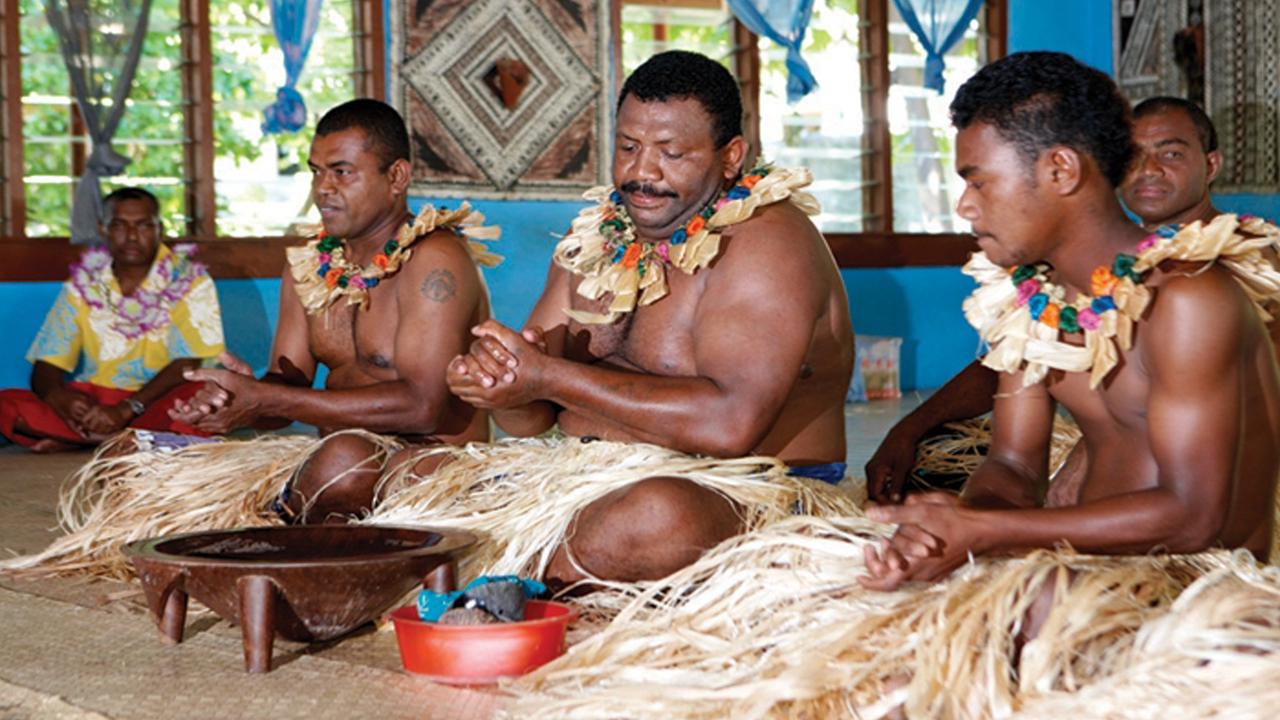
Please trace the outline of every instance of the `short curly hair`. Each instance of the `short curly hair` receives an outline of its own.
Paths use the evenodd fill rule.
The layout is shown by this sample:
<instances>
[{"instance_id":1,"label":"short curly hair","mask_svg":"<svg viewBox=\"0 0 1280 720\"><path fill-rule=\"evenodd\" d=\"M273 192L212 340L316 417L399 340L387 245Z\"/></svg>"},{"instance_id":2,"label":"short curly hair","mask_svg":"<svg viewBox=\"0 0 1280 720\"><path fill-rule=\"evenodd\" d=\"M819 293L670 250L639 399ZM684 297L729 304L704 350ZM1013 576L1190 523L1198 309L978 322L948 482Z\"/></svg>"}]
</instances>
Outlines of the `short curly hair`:
<instances>
[{"instance_id":1,"label":"short curly hair","mask_svg":"<svg viewBox=\"0 0 1280 720\"><path fill-rule=\"evenodd\" d=\"M1064 145L1093 158L1113 188L1120 185L1135 154L1129 104L1109 76L1063 53L1038 51L1015 53L985 66L959 88L950 108L952 124L960 131L977 122L994 126L1001 137L1014 144L1027 163L1034 163L1043 151L1055 145Z\"/></svg>"},{"instance_id":2,"label":"short curly hair","mask_svg":"<svg viewBox=\"0 0 1280 720\"><path fill-rule=\"evenodd\" d=\"M115 189L102 199L102 206L103 210L102 217L104 223L111 220L114 216L116 206L119 202L131 200L140 200L148 202L151 208L151 214L158 219L160 215L160 204L158 198L151 192L141 187L127 186Z\"/></svg>"},{"instance_id":3,"label":"short curly hair","mask_svg":"<svg viewBox=\"0 0 1280 720\"><path fill-rule=\"evenodd\" d=\"M1133 107L1132 114L1135 121L1146 116L1175 110L1184 112L1195 126L1204 153L1212 152L1218 149L1218 141L1215 126L1204 110L1198 105L1183 98L1168 96L1156 96L1145 99Z\"/></svg>"},{"instance_id":4,"label":"short curly hair","mask_svg":"<svg viewBox=\"0 0 1280 720\"><path fill-rule=\"evenodd\" d=\"M340 104L329 110L318 122L314 133L317 137L354 128L362 129L366 138L365 149L373 152L378 159L380 171L385 172L398 159L410 160L409 138L404 119L392 106L374 99L360 98Z\"/></svg>"},{"instance_id":5,"label":"short curly hair","mask_svg":"<svg viewBox=\"0 0 1280 720\"><path fill-rule=\"evenodd\" d=\"M671 50L652 56L628 76L621 89L617 104L619 110L625 99L632 95L642 102L692 98L698 100L713 120L713 132L717 149L723 147L735 137L742 134L742 102L737 82L724 66L701 54L678 50Z\"/></svg>"}]
</instances>

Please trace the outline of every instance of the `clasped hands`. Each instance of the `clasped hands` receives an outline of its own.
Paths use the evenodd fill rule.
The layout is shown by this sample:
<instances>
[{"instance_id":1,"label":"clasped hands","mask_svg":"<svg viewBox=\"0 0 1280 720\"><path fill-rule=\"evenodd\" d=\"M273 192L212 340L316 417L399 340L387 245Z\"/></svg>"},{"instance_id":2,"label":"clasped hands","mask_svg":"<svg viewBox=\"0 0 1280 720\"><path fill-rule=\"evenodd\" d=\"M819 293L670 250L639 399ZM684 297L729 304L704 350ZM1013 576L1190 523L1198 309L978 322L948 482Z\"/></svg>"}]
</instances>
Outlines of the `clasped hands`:
<instances>
[{"instance_id":1,"label":"clasped hands","mask_svg":"<svg viewBox=\"0 0 1280 720\"><path fill-rule=\"evenodd\" d=\"M891 537L881 541L878 546L869 544L864 548L865 574L857 579L861 585L874 590L891 591L910 581L933 581L943 578L965 562L974 547L978 525L970 511L962 505L956 495L944 491L909 495L903 505L873 505L867 509L867 515L871 520L899 525Z\"/></svg>"},{"instance_id":2,"label":"clasped hands","mask_svg":"<svg viewBox=\"0 0 1280 720\"><path fill-rule=\"evenodd\" d=\"M253 387L258 383L250 366L235 355L224 351L217 359L222 368L201 368L185 371L184 378L191 382L204 382L203 387L188 400L178 402L167 412L171 418L211 434L222 434L237 428L252 425L257 419L257 413L250 399Z\"/></svg>"},{"instance_id":3,"label":"clasped hands","mask_svg":"<svg viewBox=\"0 0 1280 720\"><path fill-rule=\"evenodd\" d=\"M446 381L452 393L474 407L487 409L516 407L541 399L542 382L548 357L544 331L538 327L529 327L519 333L491 319L473 328L472 333L475 337L468 352L457 356L449 363L446 373Z\"/></svg>"},{"instance_id":4,"label":"clasped hands","mask_svg":"<svg viewBox=\"0 0 1280 720\"><path fill-rule=\"evenodd\" d=\"M100 441L127 426L135 416L129 406L123 402L112 405L99 404L90 396L67 387L61 387L49 394L46 401L63 420L71 430L86 440Z\"/></svg>"}]
</instances>

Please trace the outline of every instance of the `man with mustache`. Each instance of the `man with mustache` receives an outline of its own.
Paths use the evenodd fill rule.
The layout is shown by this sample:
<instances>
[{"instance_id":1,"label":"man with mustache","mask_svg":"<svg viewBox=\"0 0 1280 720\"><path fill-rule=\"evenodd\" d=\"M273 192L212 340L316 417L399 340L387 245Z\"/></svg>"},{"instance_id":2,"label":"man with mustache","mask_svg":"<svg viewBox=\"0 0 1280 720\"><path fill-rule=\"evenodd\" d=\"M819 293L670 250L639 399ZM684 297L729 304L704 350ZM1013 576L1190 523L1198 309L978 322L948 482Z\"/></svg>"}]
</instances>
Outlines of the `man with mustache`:
<instances>
[{"instance_id":1,"label":"man with mustache","mask_svg":"<svg viewBox=\"0 0 1280 720\"><path fill-rule=\"evenodd\" d=\"M1216 131L1209 117L1198 105L1177 97L1152 97L1133 107L1133 139L1139 152L1118 192L1126 207L1141 219L1142 226L1151 232L1164 225L1183 225L1197 220L1207 222L1220 213L1212 204L1209 188L1221 169L1222 158L1218 148ZM899 502L916 458L916 446L925 435L943 424L972 418L991 412L998 374L975 360L913 412L901 420L889 432L865 467L869 496L878 502ZM1086 460L1084 446L1079 444L1056 474L1048 498L1051 503L1066 503L1074 501ZM1280 347L1280 323L1271 323L1271 334Z\"/></svg>"},{"instance_id":2,"label":"man with mustache","mask_svg":"<svg viewBox=\"0 0 1280 720\"><path fill-rule=\"evenodd\" d=\"M410 174L408 134L399 112L383 102L360 98L332 108L317 124L308 164L312 173L312 197L321 215L323 233L303 248L291 248L281 287L279 321L266 376L255 380L244 363L187 373L190 379L208 383L198 396L172 414L206 432L222 433L245 426L270 427L298 421L318 426L322 433L356 427L399 436L420 443L457 443L489 439L488 416L450 394L444 380L446 366L469 342L468 329L490 317L488 295L476 263L489 260L466 236L480 219L461 210L426 209L415 219L406 206ZM303 467L285 491L279 510L291 519L305 521L340 520L373 504L374 488L389 460L378 445L356 434L334 435ZM329 368L324 389L311 389L320 363Z\"/></svg>"},{"instance_id":3,"label":"man with mustache","mask_svg":"<svg viewBox=\"0 0 1280 720\"><path fill-rule=\"evenodd\" d=\"M448 383L456 394L476 407L491 408L498 426L516 436L534 436L556 425L567 435L652 443L687 452L725 458L754 454L775 455L807 475L839 482L845 456L843 401L853 362L853 338L843 285L828 247L805 213L817 210L802 188L809 174L768 167L744 168L748 149L741 130L741 103L736 81L720 64L698 54L674 51L653 56L626 80L618 101L613 176L615 187L587 195L600 205L584 210L556 251L542 296L521 332L492 321L478 325L470 352L450 363ZM654 477L611 493L581 509L546 571L551 581L569 582L588 575L619 580L657 579L695 560L701 552L740 530L736 506L720 495L686 479Z\"/></svg>"}]
</instances>

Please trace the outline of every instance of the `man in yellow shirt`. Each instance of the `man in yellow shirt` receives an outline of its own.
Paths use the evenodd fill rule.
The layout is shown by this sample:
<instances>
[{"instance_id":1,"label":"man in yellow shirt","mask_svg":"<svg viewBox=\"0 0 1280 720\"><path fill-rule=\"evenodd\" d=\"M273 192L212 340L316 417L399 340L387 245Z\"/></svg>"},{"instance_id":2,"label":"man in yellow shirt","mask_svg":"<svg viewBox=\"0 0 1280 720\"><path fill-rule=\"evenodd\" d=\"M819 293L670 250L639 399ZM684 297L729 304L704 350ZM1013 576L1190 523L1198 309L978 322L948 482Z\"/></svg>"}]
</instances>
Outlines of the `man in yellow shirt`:
<instances>
[{"instance_id":1,"label":"man in yellow shirt","mask_svg":"<svg viewBox=\"0 0 1280 720\"><path fill-rule=\"evenodd\" d=\"M171 420L167 411L177 400L192 396L200 385L183 381L183 372L223 353L224 341L220 311L213 283L202 265L191 260L192 246L177 245L172 250L161 242L162 232L157 198L141 188L120 188L104 198L104 219L100 228L107 246L88 248L72 270L26 357L33 365L30 390L0 390L0 434L39 453L95 444L125 427L192 433L194 428Z\"/></svg>"}]
</instances>

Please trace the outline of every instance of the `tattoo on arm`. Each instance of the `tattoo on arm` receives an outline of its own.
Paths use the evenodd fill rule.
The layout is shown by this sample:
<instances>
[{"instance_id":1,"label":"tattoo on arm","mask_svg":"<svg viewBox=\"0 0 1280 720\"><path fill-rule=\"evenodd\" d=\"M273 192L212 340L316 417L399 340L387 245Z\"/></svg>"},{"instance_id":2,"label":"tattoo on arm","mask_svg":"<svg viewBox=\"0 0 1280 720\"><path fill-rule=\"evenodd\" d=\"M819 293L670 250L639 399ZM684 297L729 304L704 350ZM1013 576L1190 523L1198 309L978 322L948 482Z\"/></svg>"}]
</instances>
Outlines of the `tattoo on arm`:
<instances>
[{"instance_id":1,"label":"tattoo on arm","mask_svg":"<svg viewBox=\"0 0 1280 720\"><path fill-rule=\"evenodd\" d=\"M430 272L421 285L420 289L423 296L432 301L439 303L445 303L451 301L456 296L457 283L453 274L448 269L437 269Z\"/></svg>"}]
</instances>

